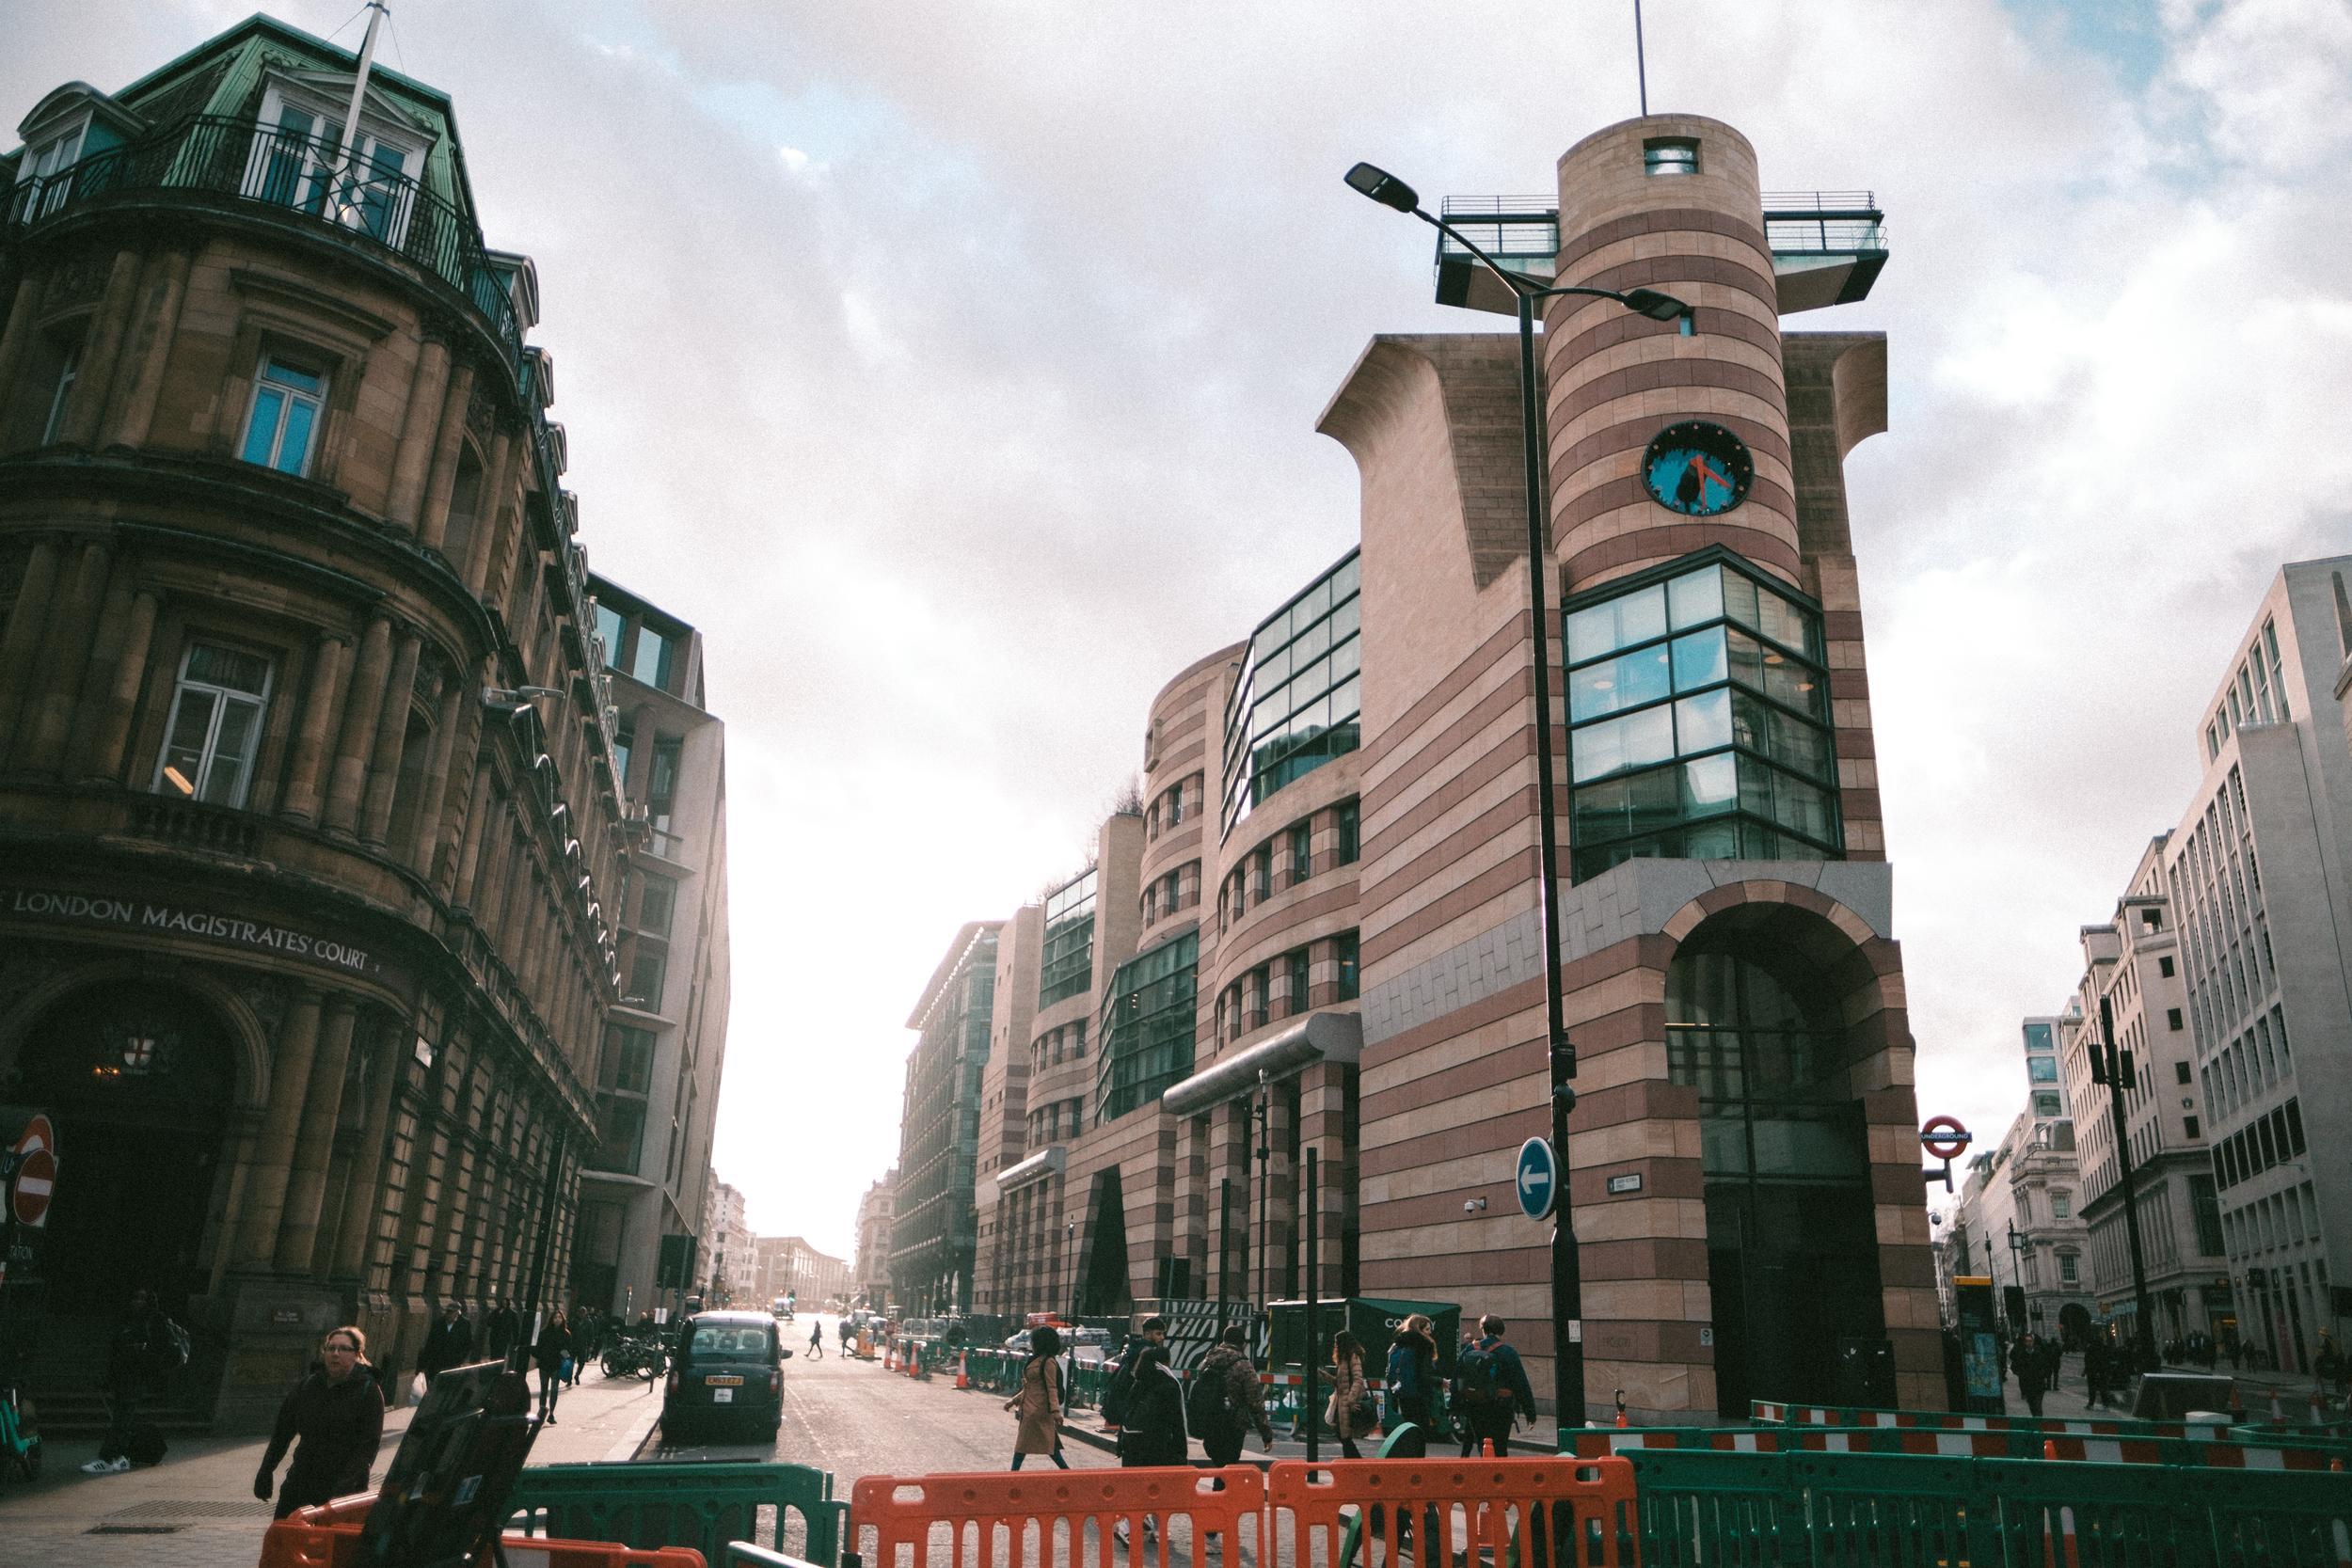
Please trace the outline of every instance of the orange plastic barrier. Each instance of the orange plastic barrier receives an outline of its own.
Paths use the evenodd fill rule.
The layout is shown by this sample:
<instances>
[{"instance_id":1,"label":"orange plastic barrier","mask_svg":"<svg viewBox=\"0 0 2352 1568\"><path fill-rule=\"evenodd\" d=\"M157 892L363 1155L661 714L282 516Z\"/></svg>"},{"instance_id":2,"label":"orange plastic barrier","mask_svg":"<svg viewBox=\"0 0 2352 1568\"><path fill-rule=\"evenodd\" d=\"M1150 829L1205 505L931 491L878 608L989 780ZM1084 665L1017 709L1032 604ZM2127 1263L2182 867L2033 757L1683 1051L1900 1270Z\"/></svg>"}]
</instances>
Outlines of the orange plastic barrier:
<instances>
[{"instance_id":1,"label":"orange plastic barrier","mask_svg":"<svg viewBox=\"0 0 2352 1568\"><path fill-rule=\"evenodd\" d=\"M851 1544L865 1568L1167 1568L1220 1560L1229 1565L1269 1560L1261 1550L1266 1480L1255 1466L1057 1470L1039 1455L1043 1471L864 1478L853 1484L850 1512Z\"/></svg>"},{"instance_id":2,"label":"orange plastic barrier","mask_svg":"<svg viewBox=\"0 0 2352 1568\"><path fill-rule=\"evenodd\" d=\"M362 1568L359 1531L374 1495L359 1494L301 1510L273 1524L264 1536L258 1568ZM688 1547L638 1549L609 1543L586 1543L507 1534L501 1542L512 1568L709 1568L701 1553Z\"/></svg>"},{"instance_id":3,"label":"orange plastic barrier","mask_svg":"<svg viewBox=\"0 0 2352 1568\"><path fill-rule=\"evenodd\" d=\"M1536 1457L1342 1461L1325 1465L1285 1460L1270 1465L1267 1478L1272 1561L1310 1568L1454 1560L1423 1545L1430 1542L1470 1560L1534 1568L1633 1568L1632 1543L1638 1541L1633 1468L1626 1458Z\"/></svg>"}]
</instances>

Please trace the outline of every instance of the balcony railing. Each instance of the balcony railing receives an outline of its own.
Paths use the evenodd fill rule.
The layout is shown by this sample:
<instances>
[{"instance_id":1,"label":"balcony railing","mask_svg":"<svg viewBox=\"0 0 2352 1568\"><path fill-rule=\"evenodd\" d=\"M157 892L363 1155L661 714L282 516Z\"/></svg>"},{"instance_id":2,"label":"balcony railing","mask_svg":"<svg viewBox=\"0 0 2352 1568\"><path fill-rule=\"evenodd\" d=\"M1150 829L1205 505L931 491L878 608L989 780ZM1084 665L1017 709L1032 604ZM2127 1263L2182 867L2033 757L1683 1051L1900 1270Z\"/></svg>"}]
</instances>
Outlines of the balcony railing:
<instances>
[{"instance_id":1,"label":"balcony railing","mask_svg":"<svg viewBox=\"0 0 2352 1568\"><path fill-rule=\"evenodd\" d=\"M400 258L466 301L500 344L522 401L558 538L569 539L577 515L558 484L563 454L532 388L522 327L505 283L489 259L478 227L465 209L427 190L416 178L379 167L372 159L345 159L333 140L230 117L197 116L95 153L50 175L29 178L9 193L0 240L12 241L41 227L116 201L162 197L246 204L330 227L355 245ZM561 566L579 621L589 625L586 558L576 543L563 549ZM601 694L591 725L610 765L615 734ZM590 680L600 694L607 690L601 657L592 650L588 657Z\"/></svg>"},{"instance_id":2,"label":"balcony railing","mask_svg":"<svg viewBox=\"0 0 2352 1568\"><path fill-rule=\"evenodd\" d=\"M434 277L470 303L501 342L518 377L522 367L522 334L512 302L488 260L477 227L465 210L427 190L415 178L382 170L368 159L346 160L329 139L227 117L199 116L91 154L51 175L25 181L12 193L5 230L9 237L117 198L179 192L245 202L307 216L345 232L357 242L393 253Z\"/></svg>"}]
</instances>

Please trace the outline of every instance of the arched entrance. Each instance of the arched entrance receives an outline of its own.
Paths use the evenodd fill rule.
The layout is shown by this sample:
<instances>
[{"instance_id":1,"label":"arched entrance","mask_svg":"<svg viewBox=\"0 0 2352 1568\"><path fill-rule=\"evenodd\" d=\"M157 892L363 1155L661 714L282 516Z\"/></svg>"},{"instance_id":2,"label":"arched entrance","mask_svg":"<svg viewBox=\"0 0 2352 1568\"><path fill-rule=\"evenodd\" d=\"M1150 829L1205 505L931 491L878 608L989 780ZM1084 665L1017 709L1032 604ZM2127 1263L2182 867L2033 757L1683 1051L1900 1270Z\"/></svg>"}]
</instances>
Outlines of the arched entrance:
<instances>
[{"instance_id":1,"label":"arched entrance","mask_svg":"<svg viewBox=\"0 0 2352 1568\"><path fill-rule=\"evenodd\" d=\"M2079 1349L2089 1338L2091 1329L2091 1318L2086 1307L2078 1302L2069 1302L2061 1307L2059 1315L2060 1328L2066 1349Z\"/></svg>"},{"instance_id":2,"label":"arched entrance","mask_svg":"<svg viewBox=\"0 0 2352 1568\"><path fill-rule=\"evenodd\" d=\"M109 1319L138 1285L153 1286L172 1308L204 1287L199 1249L235 1093L235 1043L208 1005L182 989L147 981L114 981L81 990L52 1007L24 1032L6 1098L48 1111L57 1127L61 1167L41 1248L49 1313L85 1321Z\"/></svg>"},{"instance_id":3,"label":"arched entrance","mask_svg":"<svg viewBox=\"0 0 2352 1568\"><path fill-rule=\"evenodd\" d=\"M1850 1079L1844 996L1852 943L1824 919L1783 905L1747 905L1722 911L1700 925L1681 943L1666 975L1666 1030L1671 1081L1698 1089L1718 1405L1723 1416L1745 1418L1751 1399L1837 1403L1840 1341L1885 1338L1864 1113Z\"/></svg>"}]
</instances>

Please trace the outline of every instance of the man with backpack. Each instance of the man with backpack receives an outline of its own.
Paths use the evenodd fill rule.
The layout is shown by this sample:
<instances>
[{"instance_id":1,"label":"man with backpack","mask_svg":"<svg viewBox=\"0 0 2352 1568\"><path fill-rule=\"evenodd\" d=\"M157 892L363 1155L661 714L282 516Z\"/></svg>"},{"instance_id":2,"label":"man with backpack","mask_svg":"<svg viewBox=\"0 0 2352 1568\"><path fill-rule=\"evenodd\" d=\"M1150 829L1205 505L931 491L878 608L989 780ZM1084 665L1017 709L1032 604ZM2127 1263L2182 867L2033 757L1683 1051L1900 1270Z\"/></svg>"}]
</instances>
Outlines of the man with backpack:
<instances>
[{"instance_id":1,"label":"man with backpack","mask_svg":"<svg viewBox=\"0 0 2352 1568\"><path fill-rule=\"evenodd\" d=\"M81 1467L90 1474L121 1473L135 1464L159 1464L167 1446L159 1426L138 1418L141 1405L154 1395L160 1385L185 1368L191 1349L186 1332L162 1311L151 1290L137 1288L109 1340L107 1372L108 1425L101 1440L98 1457Z\"/></svg>"},{"instance_id":2,"label":"man with backpack","mask_svg":"<svg viewBox=\"0 0 2352 1568\"><path fill-rule=\"evenodd\" d=\"M1253 1427L1270 1453L1273 1434L1257 1370L1247 1354L1248 1330L1236 1324L1224 1330L1220 1341L1202 1359L1195 1370L1184 1411L1192 1433L1200 1438L1212 1464L1220 1466L1237 1463L1247 1433Z\"/></svg>"},{"instance_id":3,"label":"man with backpack","mask_svg":"<svg viewBox=\"0 0 2352 1568\"><path fill-rule=\"evenodd\" d=\"M1139 1353L1146 1347L1165 1347L1168 1335L1168 1323L1164 1317L1154 1315L1144 1320L1137 1334L1130 1337L1105 1386L1100 1406L1105 1431L1118 1431L1126 1424L1128 1408L1136 1386Z\"/></svg>"},{"instance_id":4,"label":"man with backpack","mask_svg":"<svg viewBox=\"0 0 2352 1568\"><path fill-rule=\"evenodd\" d=\"M1517 1413L1533 1424L1536 1415L1532 1388L1518 1353L1502 1339L1507 1326L1501 1318L1488 1314L1480 1320L1481 1338L1465 1341L1459 1352L1451 1390L1452 1402L1460 1421L1463 1456L1477 1454L1482 1441L1492 1440L1496 1456L1506 1456Z\"/></svg>"}]
</instances>

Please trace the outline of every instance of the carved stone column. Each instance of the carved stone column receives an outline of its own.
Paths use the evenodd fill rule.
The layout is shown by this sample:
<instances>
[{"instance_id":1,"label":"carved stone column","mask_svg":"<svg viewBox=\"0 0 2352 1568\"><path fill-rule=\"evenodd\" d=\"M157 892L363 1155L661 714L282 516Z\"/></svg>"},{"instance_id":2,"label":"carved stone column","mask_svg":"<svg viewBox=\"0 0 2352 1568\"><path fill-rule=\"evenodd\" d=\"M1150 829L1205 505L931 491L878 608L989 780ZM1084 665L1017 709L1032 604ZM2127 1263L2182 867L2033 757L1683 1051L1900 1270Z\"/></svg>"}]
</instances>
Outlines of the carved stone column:
<instances>
[{"instance_id":1,"label":"carved stone column","mask_svg":"<svg viewBox=\"0 0 2352 1568\"><path fill-rule=\"evenodd\" d=\"M306 1102L318 1041L325 996L321 990L307 987L300 990L280 1028L271 1065L270 1093L249 1166L238 1224L234 1258L237 1266L269 1268L275 1260L280 1222L284 1213L295 1143Z\"/></svg>"},{"instance_id":2,"label":"carved stone column","mask_svg":"<svg viewBox=\"0 0 2352 1568\"><path fill-rule=\"evenodd\" d=\"M385 511L386 521L405 533L415 531L449 380L449 354L446 344L427 340L421 351L403 427L396 449Z\"/></svg>"},{"instance_id":3,"label":"carved stone column","mask_svg":"<svg viewBox=\"0 0 2352 1568\"><path fill-rule=\"evenodd\" d=\"M387 674L391 658L391 627L389 618L380 614L372 619L361 640L328 780L323 824L330 830L349 833L356 830L367 784L367 769L373 754L377 722L385 701Z\"/></svg>"},{"instance_id":4,"label":"carved stone column","mask_svg":"<svg viewBox=\"0 0 2352 1568\"><path fill-rule=\"evenodd\" d=\"M387 838L404 757L407 725L422 642L421 633L411 629L400 636L380 710L368 770L360 833L363 844L381 847Z\"/></svg>"},{"instance_id":5,"label":"carved stone column","mask_svg":"<svg viewBox=\"0 0 2352 1568\"><path fill-rule=\"evenodd\" d=\"M277 1269L298 1275L311 1272L325 1195L327 1164L341 1107L356 1016L356 1002L341 994L328 1002L291 1160L291 1172L274 1253Z\"/></svg>"}]
</instances>

